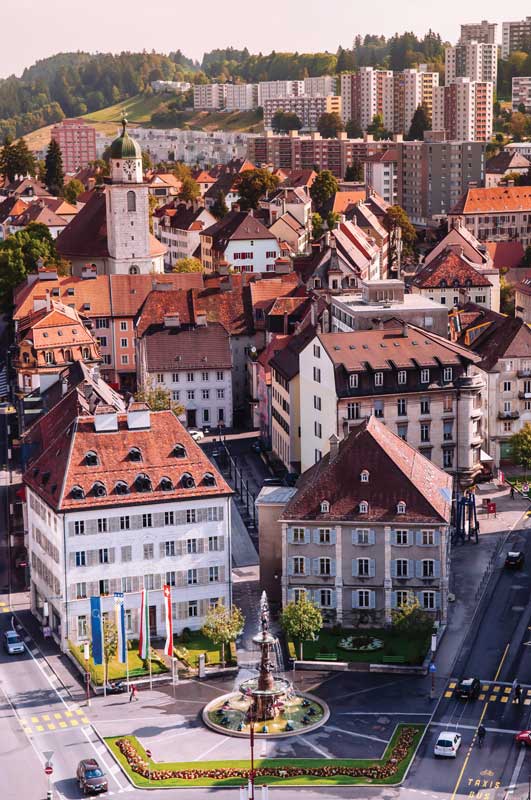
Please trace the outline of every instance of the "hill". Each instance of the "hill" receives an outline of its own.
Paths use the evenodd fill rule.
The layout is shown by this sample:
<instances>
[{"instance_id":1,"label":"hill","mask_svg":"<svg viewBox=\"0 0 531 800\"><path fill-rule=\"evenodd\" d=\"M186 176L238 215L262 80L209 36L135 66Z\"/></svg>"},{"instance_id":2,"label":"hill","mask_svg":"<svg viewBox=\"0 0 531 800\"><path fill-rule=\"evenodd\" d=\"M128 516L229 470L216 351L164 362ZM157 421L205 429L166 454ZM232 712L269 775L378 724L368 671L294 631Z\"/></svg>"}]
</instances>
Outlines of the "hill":
<instances>
[{"instance_id":1,"label":"hill","mask_svg":"<svg viewBox=\"0 0 531 800\"><path fill-rule=\"evenodd\" d=\"M153 95L147 96L143 94L138 94L130 98L96 111L91 112L83 116L86 121L92 123L119 123L124 113L131 125L141 125L149 122L152 114L156 111L165 109L167 105L162 99L160 95Z\"/></svg>"}]
</instances>

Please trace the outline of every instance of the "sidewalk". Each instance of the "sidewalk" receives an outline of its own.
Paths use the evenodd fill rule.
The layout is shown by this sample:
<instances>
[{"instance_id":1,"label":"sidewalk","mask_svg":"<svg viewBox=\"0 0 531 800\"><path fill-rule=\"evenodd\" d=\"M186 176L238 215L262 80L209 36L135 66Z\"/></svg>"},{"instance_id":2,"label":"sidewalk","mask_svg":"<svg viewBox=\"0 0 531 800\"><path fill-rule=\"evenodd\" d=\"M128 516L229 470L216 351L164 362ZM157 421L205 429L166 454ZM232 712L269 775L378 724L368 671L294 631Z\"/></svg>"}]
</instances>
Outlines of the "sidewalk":
<instances>
[{"instance_id":1,"label":"sidewalk","mask_svg":"<svg viewBox=\"0 0 531 800\"><path fill-rule=\"evenodd\" d=\"M487 483L478 485L476 493L476 502L480 527L480 535L507 531L516 525L522 515L531 505L531 500L515 492L514 500L510 496L510 487L504 484L500 487L498 483ZM488 499L496 503L496 515L487 515L482 508L483 499Z\"/></svg>"}]
</instances>

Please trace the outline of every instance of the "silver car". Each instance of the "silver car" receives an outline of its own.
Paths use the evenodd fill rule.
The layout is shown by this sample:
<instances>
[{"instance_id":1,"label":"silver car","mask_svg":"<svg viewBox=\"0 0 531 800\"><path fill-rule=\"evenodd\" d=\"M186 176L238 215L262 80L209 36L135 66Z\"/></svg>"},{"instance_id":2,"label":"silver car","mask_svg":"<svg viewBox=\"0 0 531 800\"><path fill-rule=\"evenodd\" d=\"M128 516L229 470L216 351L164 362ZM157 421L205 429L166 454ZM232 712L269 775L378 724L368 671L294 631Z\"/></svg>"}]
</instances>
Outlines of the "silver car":
<instances>
[{"instance_id":1,"label":"silver car","mask_svg":"<svg viewBox=\"0 0 531 800\"><path fill-rule=\"evenodd\" d=\"M3 638L3 642L5 651L10 655L16 655L14 654L24 653L25 649L23 640L20 637L16 632L12 630L4 631Z\"/></svg>"}]
</instances>

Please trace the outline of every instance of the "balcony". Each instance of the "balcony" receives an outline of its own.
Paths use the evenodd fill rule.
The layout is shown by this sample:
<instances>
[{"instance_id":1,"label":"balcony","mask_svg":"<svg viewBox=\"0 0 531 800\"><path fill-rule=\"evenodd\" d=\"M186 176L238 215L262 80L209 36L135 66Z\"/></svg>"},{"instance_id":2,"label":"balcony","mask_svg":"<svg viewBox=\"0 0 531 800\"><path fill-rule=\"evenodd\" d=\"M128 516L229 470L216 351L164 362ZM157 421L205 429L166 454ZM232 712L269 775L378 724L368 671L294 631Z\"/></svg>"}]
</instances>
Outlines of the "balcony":
<instances>
[{"instance_id":1,"label":"balcony","mask_svg":"<svg viewBox=\"0 0 531 800\"><path fill-rule=\"evenodd\" d=\"M517 370L517 377L520 378L527 378L531 377L531 369L519 369L521 370Z\"/></svg>"},{"instance_id":2,"label":"balcony","mask_svg":"<svg viewBox=\"0 0 531 800\"><path fill-rule=\"evenodd\" d=\"M498 411L498 419L503 420L512 420L520 418L520 413L517 409L513 411Z\"/></svg>"},{"instance_id":3,"label":"balcony","mask_svg":"<svg viewBox=\"0 0 531 800\"><path fill-rule=\"evenodd\" d=\"M527 400L531 399L531 392L518 391L518 398L522 400Z\"/></svg>"}]
</instances>

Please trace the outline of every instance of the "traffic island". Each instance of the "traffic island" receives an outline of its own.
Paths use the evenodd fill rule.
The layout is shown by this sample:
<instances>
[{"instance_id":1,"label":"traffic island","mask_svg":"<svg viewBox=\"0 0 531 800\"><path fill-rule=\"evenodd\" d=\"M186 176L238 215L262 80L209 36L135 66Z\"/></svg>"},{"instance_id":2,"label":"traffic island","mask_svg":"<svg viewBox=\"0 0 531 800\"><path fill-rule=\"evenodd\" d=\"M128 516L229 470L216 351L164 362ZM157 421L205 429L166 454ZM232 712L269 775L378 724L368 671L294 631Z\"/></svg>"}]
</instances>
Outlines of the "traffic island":
<instances>
[{"instance_id":1,"label":"traffic island","mask_svg":"<svg viewBox=\"0 0 531 800\"><path fill-rule=\"evenodd\" d=\"M385 750L381 759L297 759L291 758L255 760L255 783L273 785L400 785L414 756L424 731L425 725L400 724L396 728ZM136 788L218 787L246 785L251 775L251 766L248 760L161 763L148 756L137 738L133 736L105 737L106 745Z\"/></svg>"}]
</instances>

